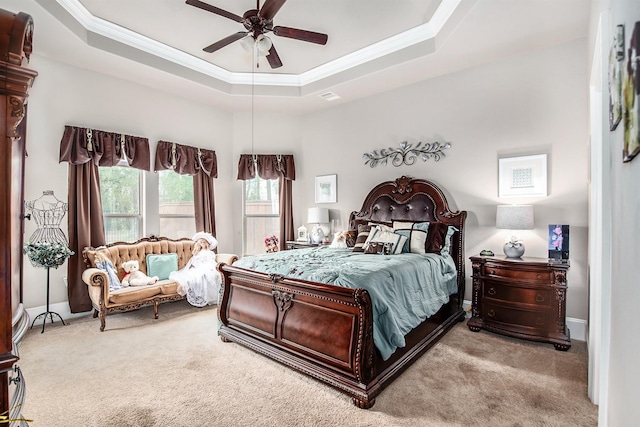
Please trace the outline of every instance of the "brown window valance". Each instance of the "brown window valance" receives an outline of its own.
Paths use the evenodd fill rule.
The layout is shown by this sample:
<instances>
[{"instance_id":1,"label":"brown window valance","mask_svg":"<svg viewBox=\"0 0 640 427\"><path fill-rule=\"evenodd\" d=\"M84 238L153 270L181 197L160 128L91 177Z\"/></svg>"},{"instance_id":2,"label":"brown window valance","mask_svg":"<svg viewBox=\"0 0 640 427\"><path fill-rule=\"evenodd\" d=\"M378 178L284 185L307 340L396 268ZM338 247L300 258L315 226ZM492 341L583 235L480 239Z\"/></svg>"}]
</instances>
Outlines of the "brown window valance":
<instances>
[{"instance_id":1,"label":"brown window valance","mask_svg":"<svg viewBox=\"0 0 640 427\"><path fill-rule=\"evenodd\" d=\"M121 134L118 133L66 125L60 146L60 162L68 162L72 165L81 165L91 161L100 166L116 166L121 159L125 159L130 167L150 171L150 154L148 138Z\"/></svg>"},{"instance_id":2,"label":"brown window valance","mask_svg":"<svg viewBox=\"0 0 640 427\"><path fill-rule=\"evenodd\" d=\"M215 151L188 146L166 141L159 141L156 150L155 165L154 167L155 171L164 170L173 170L179 174L188 175L195 175L201 170L207 175L212 178L218 178L217 159Z\"/></svg>"},{"instance_id":3,"label":"brown window valance","mask_svg":"<svg viewBox=\"0 0 640 427\"><path fill-rule=\"evenodd\" d=\"M247 180L255 178L257 167L257 174L264 179L279 179L281 176L288 180L295 180L295 165L293 155L260 155L242 154L239 159L237 180Z\"/></svg>"}]
</instances>

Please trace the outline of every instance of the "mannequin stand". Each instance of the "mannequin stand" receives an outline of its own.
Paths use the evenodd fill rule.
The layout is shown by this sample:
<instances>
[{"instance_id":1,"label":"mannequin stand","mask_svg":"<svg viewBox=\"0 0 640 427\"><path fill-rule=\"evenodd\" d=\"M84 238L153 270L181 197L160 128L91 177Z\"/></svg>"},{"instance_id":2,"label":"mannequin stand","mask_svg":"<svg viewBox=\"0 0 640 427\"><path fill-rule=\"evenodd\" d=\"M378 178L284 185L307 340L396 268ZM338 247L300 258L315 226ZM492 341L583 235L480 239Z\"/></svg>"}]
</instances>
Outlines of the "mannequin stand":
<instances>
[{"instance_id":1,"label":"mannequin stand","mask_svg":"<svg viewBox=\"0 0 640 427\"><path fill-rule=\"evenodd\" d=\"M30 328L34 328L33 327L35 323L40 317L44 317L43 322L42 329L41 333L44 333L46 324L47 316L50 318L52 325L54 322L53 316L55 315L59 318L63 325L66 325L62 317L57 313L49 310L49 272L50 268L47 266L47 291L46 308L46 312L40 314L35 317Z\"/></svg>"}]
</instances>

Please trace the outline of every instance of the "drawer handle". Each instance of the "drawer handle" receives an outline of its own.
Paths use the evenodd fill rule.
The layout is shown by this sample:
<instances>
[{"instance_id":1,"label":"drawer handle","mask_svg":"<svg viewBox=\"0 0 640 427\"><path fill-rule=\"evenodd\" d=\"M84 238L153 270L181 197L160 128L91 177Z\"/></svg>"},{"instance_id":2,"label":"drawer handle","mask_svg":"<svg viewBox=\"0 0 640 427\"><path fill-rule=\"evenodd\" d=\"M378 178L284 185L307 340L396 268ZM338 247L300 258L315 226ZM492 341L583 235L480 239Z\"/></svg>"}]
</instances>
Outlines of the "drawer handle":
<instances>
[{"instance_id":1,"label":"drawer handle","mask_svg":"<svg viewBox=\"0 0 640 427\"><path fill-rule=\"evenodd\" d=\"M491 288L488 290L488 294L493 296L494 295L497 293L495 289L496 288L491 287L493 288Z\"/></svg>"},{"instance_id":2,"label":"drawer handle","mask_svg":"<svg viewBox=\"0 0 640 427\"><path fill-rule=\"evenodd\" d=\"M495 270L491 269L487 271L489 272L488 273L492 275L496 274L495 273Z\"/></svg>"},{"instance_id":3,"label":"drawer handle","mask_svg":"<svg viewBox=\"0 0 640 427\"><path fill-rule=\"evenodd\" d=\"M542 318L538 317L539 318L536 318L535 324L540 326L544 324L544 322Z\"/></svg>"},{"instance_id":4,"label":"drawer handle","mask_svg":"<svg viewBox=\"0 0 640 427\"><path fill-rule=\"evenodd\" d=\"M544 302L545 300L544 296L540 294L536 294L535 300L537 301L535 302Z\"/></svg>"},{"instance_id":5,"label":"drawer handle","mask_svg":"<svg viewBox=\"0 0 640 427\"><path fill-rule=\"evenodd\" d=\"M540 274L537 274L537 279L541 279L544 277Z\"/></svg>"},{"instance_id":6,"label":"drawer handle","mask_svg":"<svg viewBox=\"0 0 640 427\"><path fill-rule=\"evenodd\" d=\"M487 313L488 316L491 317L495 317L495 311L493 310L489 310Z\"/></svg>"}]
</instances>

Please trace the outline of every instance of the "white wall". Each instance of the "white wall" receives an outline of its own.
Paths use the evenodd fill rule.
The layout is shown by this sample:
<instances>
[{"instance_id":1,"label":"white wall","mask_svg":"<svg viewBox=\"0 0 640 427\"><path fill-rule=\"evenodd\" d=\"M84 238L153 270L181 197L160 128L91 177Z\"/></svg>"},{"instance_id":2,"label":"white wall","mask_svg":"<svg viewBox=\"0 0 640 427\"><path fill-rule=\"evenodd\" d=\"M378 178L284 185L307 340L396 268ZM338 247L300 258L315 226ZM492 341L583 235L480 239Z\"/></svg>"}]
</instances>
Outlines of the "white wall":
<instances>
[{"instance_id":1,"label":"white wall","mask_svg":"<svg viewBox=\"0 0 640 427\"><path fill-rule=\"evenodd\" d=\"M567 315L587 320L587 153L588 136L586 43L583 39L415 84L308 116L305 120L302 157L296 159L299 172L304 172L295 183L305 188L297 199L296 225L304 223L306 208L314 205L313 176L338 173L338 203L326 206L346 224L349 213L360 208L365 195L375 184L404 175L429 179L447 189L452 207L468 211L466 234L466 255L470 256L486 248L502 254L503 235L495 227L495 205L510 203L534 203L536 230L524 233L528 256L547 257L547 226L551 223L570 224L570 268L568 277ZM497 173L498 157L548 153L549 196L544 198L502 199L497 198ZM452 148L446 151L446 157L435 163L433 159L410 166L394 167L390 165L373 168L365 166L361 154L386 147L397 147L404 141L451 142ZM471 280L467 278L466 299L471 299ZM468 263L467 276L472 271Z\"/></svg>"},{"instance_id":2,"label":"white wall","mask_svg":"<svg viewBox=\"0 0 640 427\"><path fill-rule=\"evenodd\" d=\"M359 209L365 195L375 184L404 175L427 178L445 187L454 208L467 210L467 256L488 247L501 254L503 236L495 228L495 206L501 203L534 202L537 228L525 235L528 255L546 257L546 228L549 223L571 224L571 268L569 273L568 316L587 319L586 265L587 139L586 43L579 40L398 89L300 118L281 114L270 114L266 101L256 98L253 138L249 103L245 113L232 114L114 78L71 67L34 55L30 66L40 72L30 94L26 200L38 197L44 189L53 189L61 200L67 197L67 165L57 163L59 143L65 123L146 136L153 149L158 138L217 150L220 177L215 181L217 224L221 251L241 253L241 183L235 179L239 153L291 153L296 157L297 178L293 186L295 226L306 222L306 209L314 204L314 176L338 173L338 203L330 205L333 218L339 217L345 227L350 211ZM499 200L497 196L497 157L547 152L549 156L549 198ZM453 146L438 164L432 160L411 166L370 168L363 164L362 153L395 145L403 141L449 141ZM25 307L44 306L44 271L25 265ZM52 303L65 301L64 268L52 272ZM35 227L27 223L27 237ZM470 300L470 278L466 298Z\"/></svg>"},{"instance_id":3,"label":"white wall","mask_svg":"<svg viewBox=\"0 0 640 427\"><path fill-rule=\"evenodd\" d=\"M607 388L608 400L601 403L606 406L606 420L601 418L602 424L612 426L635 425L640 417L640 409L637 396L637 386L640 381L640 367L637 356L640 351L640 330L637 319L636 305L640 298L640 250L637 245L640 234L640 193L637 186L640 181L640 155L628 163L622 163L622 155L624 139L624 124L620 123L615 131L610 133L611 179L612 221L611 274L611 320L610 331L603 331L604 338L609 338L609 360L608 383L601 386ZM625 67L628 60L630 40L636 22L640 21L640 3L636 0L613 0L609 2L598 1L599 11L610 6L612 19L610 31L613 36L616 25L625 24ZM608 63L608 52L603 52L602 62ZM608 122L603 125L608 128ZM634 132L639 132L636 126ZM636 102L640 102L636 95Z\"/></svg>"},{"instance_id":4,"label":"white wall","mask_svg":"<svg viewBox=\"0 0 640 427\"><path fill-rule=\"evenodd\" d=\"M59 199L66 201L68 193L67 163L58 163L60 142L65 124L148 137L153 157L158 139L215 150L220 164L219 177L215 182L217 225L233 222L231 213L225 207L231 205L232 196L229 184L232 180L232 170L226 166L232 163L233 119L231 114L125 81L66 65L34 54L28 67L40 72L29 94L29 104L25 190L25 200L37 199L44 190L53 190ZM46 297L46 270L32 267L27 260L24 269L24 303L27 308L45 305ZM67 301L67 292L63 280L66 275L66 264L56 270L51 270L50 303ZM221 252L233 250L233 228L220 226L217 233ZM28 220L25 225L25 241L35 231L36 225ZM146 235L158 234L157 224L146 230ZM62 224L63 232L68 236L66 216ZM155 179L155 173L146 174L148 179Z\"/></svg>"}]
</instances>

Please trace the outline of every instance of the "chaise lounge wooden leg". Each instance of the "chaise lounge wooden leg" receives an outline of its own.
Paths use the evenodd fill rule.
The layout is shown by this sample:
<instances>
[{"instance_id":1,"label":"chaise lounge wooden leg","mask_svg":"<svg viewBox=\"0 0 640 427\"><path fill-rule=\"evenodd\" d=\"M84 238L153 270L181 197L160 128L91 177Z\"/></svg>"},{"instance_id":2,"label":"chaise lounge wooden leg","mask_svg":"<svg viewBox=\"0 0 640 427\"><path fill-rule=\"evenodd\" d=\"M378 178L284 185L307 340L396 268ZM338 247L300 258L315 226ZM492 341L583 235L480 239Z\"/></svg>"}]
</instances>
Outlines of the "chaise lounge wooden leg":
<instances>
[{"instance_id":1,"label":"chaise lounge wooden leg","mask_svg":"<svg viewBox=\"0 0 640 427\"><path fill-rule=\"evenodd\" d=\"M158 306L159 305L157 301L154 301L154 311L155 319L159 319Z\"/></svg>"},{"instance_id":2,"label":"chaise lounge wooden leg","mask_svg":"<svg viewBox=\"0 0 640 427\"><path fill-rule=\"evenodd\" d=\"M103 332L105 328L106 320L106 315L105 311L100 311L99 313L100 323L101 321L100 331Z\"/></svg>"},{"instance_id":3,"label":"chaise lounge wooden leg","mask_svg":"<svg viewBox=\"0 0 640 427\"><path fill-rule=\"evenodd\" d=\"M94 319L97 318L99 313L97 309L94 309L93 316Z\"/></svg>"}]
</instances>

